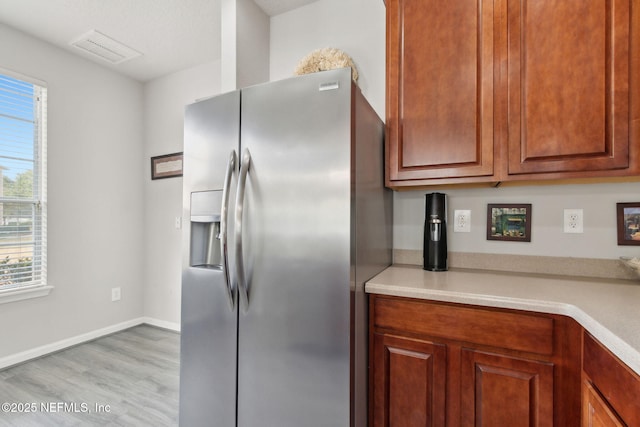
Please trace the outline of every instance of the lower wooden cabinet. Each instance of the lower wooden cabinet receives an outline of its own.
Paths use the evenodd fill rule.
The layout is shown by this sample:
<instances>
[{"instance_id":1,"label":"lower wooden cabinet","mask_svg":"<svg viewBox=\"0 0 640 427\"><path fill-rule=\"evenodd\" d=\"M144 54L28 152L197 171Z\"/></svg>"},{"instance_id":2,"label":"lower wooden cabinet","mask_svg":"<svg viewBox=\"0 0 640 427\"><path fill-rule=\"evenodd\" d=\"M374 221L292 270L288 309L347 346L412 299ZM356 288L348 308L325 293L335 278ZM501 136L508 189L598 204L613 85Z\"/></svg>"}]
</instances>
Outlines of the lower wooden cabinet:
<instances>
[{"instance_id":1,"label":"lower wooden cabinet","mask_svg":"<svg viewBox=\"0 0 640 427\"><path fill-rule=\"evenodd\" d=\"M582 410L582 427L615 426L640 426L640 376L631 370L593 337L585 332L584 335L583 354Z\"/></svg>"},{"instance_id":2,"label":"lower wooden cabinet","mask_svg":"<svg viewBox=\"0 0 640 427\"><path fill-rule=\"evenodd\" d=\"M377 427L398 426L407 427L420 426L549 427L553 426L576 427L580 426L580 361L581 327L571 319L560 316L384 296L372 294L370 302L370 402L369 425Z\"/></svg>"},{"instance_id":3,"label":"lower wooden cabinet","mask_svg":"<svg viewBox=\"0 0 640 427\"><path fill-rule=\"evenodd\" d=\"M374 380L373 384L375 400L372 426L443 426L445 422L445 393L447 354L446 345L389 335L375 334L373 358Z\"/></svg>"},{"instance_id":4,"label":"lower wooden cabinet","mask_svg":"<svg viewBox=\"0 0 640 427\"><path fill-rule=\"evenodd\" d=\"M625 425L606 401L599 393L587 378L583 383L583 387L582 396L583 400L582 407L583 411L582 416L583 421L581 426L588 427L624 427Z\"/></svg>"},{"instance_id":5,"label":"lower wooden cabinet","mask_svg":"<svg viewBox=\"0 0 640 427\"><path fill-rule=\"evenodd\" d=\"M466 349L462 349L461 399L461 426L549 426L553 426L553 381L554 365L551 363L504 356Z\"/></svg>"},{"instance_id":6,"label":"lower wooden cabinet","mask_svg":"<svg viewBox=\"0 0 640 427\"><path fill-rule=\"evenodd\" d=\"M454 360L461 355L460 388L460 421L462 426L553 426L553 364L464 349L458 354L448 350ZM374 410L372 426L444 426L446 422L445 398L447 390L447 345L383 334L374 334Z\"/></svg>"}]
</instances>

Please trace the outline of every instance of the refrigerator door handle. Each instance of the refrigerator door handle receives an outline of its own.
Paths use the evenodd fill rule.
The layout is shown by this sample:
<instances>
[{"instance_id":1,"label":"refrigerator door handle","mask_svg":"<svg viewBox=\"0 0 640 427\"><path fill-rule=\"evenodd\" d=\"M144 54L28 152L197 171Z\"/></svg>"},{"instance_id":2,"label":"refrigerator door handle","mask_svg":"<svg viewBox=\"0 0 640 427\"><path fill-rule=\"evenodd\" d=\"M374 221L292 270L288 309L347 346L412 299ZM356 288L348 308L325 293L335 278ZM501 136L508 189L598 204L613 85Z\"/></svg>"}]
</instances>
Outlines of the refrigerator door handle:
<instances>
[{"instance_id":1,"label":"refrigerator door handle","mask_svg":"<svg viewBox=\"0 0 640 427\"><path fill-rule=\"evenodd\" d=\"M241 304L244 311L248 310L248 288L245 275L242 240L242 228L245 190L246 186L246 180L251 162L251 156L247 148L242 155L241 165L239 175L236 199L235 220L235 246L236 268L236 273Z\"/></svg>"},{"instance_id":2,"label":"refrigerator door handle","mask_svg":"<svg viewBox=\"0 0 640 427\"><path fill-rule=\"evenodd\" d=\"M228 230L228 213L231 179L236 166L236 154L235 150L232 150L228 161L225 176L223 187L220 226L220 249L223 275L227 289L228 299L231 311L235 309L235 304L233 288L233 281L229 271L227 234Z\"/></svg>"}]
</instances>

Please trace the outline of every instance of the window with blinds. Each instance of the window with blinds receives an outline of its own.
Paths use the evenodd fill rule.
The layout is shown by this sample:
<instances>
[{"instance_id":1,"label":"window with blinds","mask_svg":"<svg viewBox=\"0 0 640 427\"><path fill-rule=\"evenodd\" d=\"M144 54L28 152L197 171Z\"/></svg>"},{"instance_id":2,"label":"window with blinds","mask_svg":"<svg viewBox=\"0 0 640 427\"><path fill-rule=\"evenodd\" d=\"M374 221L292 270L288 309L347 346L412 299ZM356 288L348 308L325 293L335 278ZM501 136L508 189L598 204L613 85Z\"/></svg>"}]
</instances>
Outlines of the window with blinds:
<instances>
[{"instance_id":1,"label":"window with blinds","mask_svg":"<svg viewBox=\"0 0 640 427\"><path fill-rule=\"evenodd\" d=\"M46 285L46 87L5 74L0 71L0 292Z\"/></svg>"}]
</instances>

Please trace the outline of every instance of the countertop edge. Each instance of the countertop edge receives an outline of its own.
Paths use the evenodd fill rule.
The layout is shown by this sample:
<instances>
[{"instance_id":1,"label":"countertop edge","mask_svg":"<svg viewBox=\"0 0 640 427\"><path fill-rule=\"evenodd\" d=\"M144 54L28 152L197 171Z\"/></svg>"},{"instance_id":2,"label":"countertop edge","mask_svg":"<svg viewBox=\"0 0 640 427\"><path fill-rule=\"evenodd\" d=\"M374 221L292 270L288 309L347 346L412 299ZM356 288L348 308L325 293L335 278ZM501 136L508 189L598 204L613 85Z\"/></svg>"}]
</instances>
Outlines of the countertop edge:
<instances>
[{"instance_id":1,"label":"countertop edge","mask_svg":"<svg viewBox=\"0 0 640 427\"><path fill-rule=\"evenodd\" d=\"M490 307L531 311L568 316L575 320L589 333L598 340L631 369L640 376L640 348L635 348L579 306L561 301L527 298L517 298L505 296L466 292L459 292L447 290L411 287L380 281L377 276L365 284L365 291L370 294L375 294L413 298ZM412 267L392 266L388 268L404 268L411 269ZM527 275L519 276L514 274L513 277L527 278Z\"/></svg>"}]
</instances>

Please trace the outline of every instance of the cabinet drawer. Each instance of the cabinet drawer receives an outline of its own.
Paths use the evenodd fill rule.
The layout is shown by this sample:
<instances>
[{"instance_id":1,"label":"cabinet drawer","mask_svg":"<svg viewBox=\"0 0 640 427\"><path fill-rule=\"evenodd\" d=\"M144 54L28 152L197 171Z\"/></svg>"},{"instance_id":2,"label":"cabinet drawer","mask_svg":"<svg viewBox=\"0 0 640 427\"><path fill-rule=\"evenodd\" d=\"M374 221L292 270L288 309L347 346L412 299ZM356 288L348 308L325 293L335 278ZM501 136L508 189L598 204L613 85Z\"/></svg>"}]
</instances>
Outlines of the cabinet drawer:
<instances>
[{"instance_id":1,"label":"cabinet drawer","mask_svg":"<svg viewBox=\"0 0 640 427\"><path fill-rule=\"evenodd\" d=\"M374 328L379 328L407 332L465 342L545 355L553 355L553 336L554 322L552 318L542 316L450 305L420 301L376 296L376 301L372 319Z\"/></svg>"}]
</instances>

